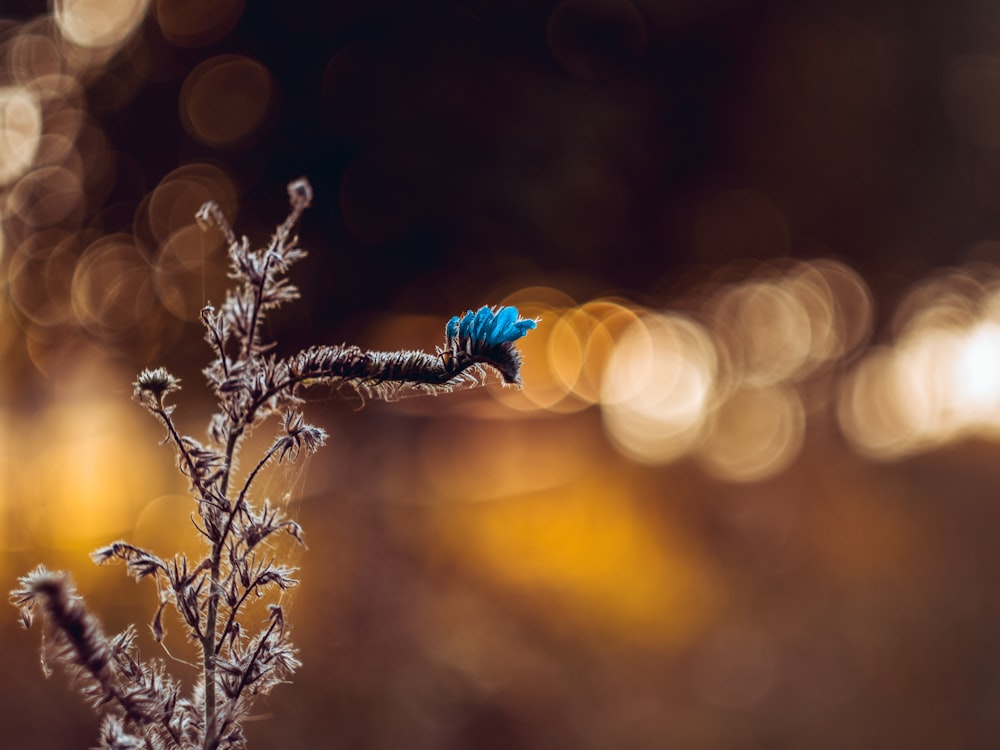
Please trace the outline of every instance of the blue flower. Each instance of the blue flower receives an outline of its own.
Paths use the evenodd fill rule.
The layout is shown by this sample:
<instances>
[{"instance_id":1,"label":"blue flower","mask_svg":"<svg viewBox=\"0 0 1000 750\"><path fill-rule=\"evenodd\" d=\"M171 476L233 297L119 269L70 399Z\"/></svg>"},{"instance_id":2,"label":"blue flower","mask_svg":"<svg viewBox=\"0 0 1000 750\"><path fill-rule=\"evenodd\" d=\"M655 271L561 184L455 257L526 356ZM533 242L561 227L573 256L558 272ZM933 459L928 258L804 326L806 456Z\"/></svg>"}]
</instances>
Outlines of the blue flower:
<instances>
[{"instance_id":1,"label":"blue flower","mask_svg":"<svg viewBox=\"0 0 1000 750\"><path fill-rule=\"evenodd\" d=\"M449 341L456 340L456 344L463 348L468 344L471 350L496 347L517 340L526 334L528 330L536 328L537 322L531 319L521 319L518 310L513 306L504 307L496 311L487 306L483 306L476 312L469 310L461 318L454 316L447 322L446 335Z\"/></svg>"},{"instance_id":2,"label":"blue flower","mask_svg":"<svg viewBox=\"0 0 1000 750\"><path fill-rule=\"evenodd\" d=\"M520 386L521 355L513 344L530 330L536 328L537 322L533 319L522 319L515 307L509 306L496 310L484 305L476 312L469 310L462 316L453 316L446 325L446 347L442 355L450 366L456 368L469 361L490 366L498 371L506 384Z\"/></svg>"}]
</instances>

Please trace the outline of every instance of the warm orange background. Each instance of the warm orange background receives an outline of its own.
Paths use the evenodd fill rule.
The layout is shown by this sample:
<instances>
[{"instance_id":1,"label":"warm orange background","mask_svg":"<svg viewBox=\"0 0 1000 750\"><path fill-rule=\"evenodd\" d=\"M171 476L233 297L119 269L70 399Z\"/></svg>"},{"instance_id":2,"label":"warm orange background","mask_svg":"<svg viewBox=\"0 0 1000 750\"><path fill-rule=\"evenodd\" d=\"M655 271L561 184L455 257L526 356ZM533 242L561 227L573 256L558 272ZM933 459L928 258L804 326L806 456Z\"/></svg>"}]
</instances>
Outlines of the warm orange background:
<instances>
[{"instance_id":1,"label":"warm orange background","mask_svg":"<svg viewBox=\"0 0 1000 750\"><path fill-rule=\"evenodd\" d=\"M89 551L121 536L162 554L196 549L184 485L154 421L128 398L138 370L162 364L183 379L178 421L200 439L210 411L199 371L208 358L196 314L226 289L222 239L195 226L194 211L209 198L258 245L285 215L284 184L305 174L317 196L300 229L309 255L292 274L304 297L267 321L282 354L318 341L434 351L449 316L483 304L514 304L541 324L523 340L525 390L499 388L380 404L326 391L311 393L308 416L330 432L329 445L306 465L269 470L257 498L289 499L310 549L292 552L303 586L284 599L304 665L293 684L278 689L247 728L251 747L438 750L548 748L987 748L1000 742L999 452L1000 392L1000 12L971 0L923 10L890 0L859 4L765 0L586 0L452 3L69 0L0 6L0 589L38 563L69 570L110 633L153 616L156 591L88 561ZM38 666L39 633L19 630L13 607L0 620L0 747L89 747L98 723L59 675L45 681ZM177 674L190 683L192 654L178 622L166 622ZM245 470L272 434L266 426L246 445ZM143 653L168 658L144 630Z\"/></svg>"}]
</instances>

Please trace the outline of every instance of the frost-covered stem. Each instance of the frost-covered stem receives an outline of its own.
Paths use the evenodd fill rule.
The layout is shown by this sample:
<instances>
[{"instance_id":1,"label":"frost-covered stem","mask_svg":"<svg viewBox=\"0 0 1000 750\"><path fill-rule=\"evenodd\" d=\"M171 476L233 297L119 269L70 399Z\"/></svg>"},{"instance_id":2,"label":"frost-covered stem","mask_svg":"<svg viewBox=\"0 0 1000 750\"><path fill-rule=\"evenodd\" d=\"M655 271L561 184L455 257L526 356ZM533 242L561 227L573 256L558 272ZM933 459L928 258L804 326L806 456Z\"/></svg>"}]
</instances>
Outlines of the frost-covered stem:
<instances>
[{"instance_id":1,"label":"frost-covered stem","mask_svg":"<svg viewBox=\"0 0 1000 750\"><path fill-rule=\"evenodd\" d=\"M220 650L225 637L225 631L221 634L217 633L221 569L221 562L226 541L230 533L237 513L248 489L256 475L273 453L273 448L261 463L257 465L247 480L235 504L230 505L225 525L218 538L213 540L209 576L209 591L206 618L206 629L202 640L205 700L205 750L214 750L218 747L221 728L217 726L216 706L217 702L216 675L216 656ZM235 452L245 425L252 421L253 415L258 407L254 407L238 428L231 431L227 440L224 462L224 469L220 484L220 494L228 499L228 490ZM263 296L263 288L267 275L266 266L259 286L255 291L251 324L242 358L253 357L253 343L256 338L256 328ZM220 355L224 357L224 353L220 350ZM226 624L227 631L231 623Z\"/></svg>"},{"instance_id":2,"label":"frost-covered stem","mask_svg":"<svg viewBox=\"0 0 1000 750\"><path fill-rule=\"evenodd\" d=\"M202 642L205 702L205 727L204 750L215 750L219 744L216 726L216 676L215 651L221 547L216 541L212 550L209 587L208 608L206 618L206 628Z\"/></svg>"},{"instance_id":3,"label":"frost-covered stem","mask_svg":"<svg viewBox=\"0 0 1000 750\"><path fill-rule=\"evenodd\" d=\"M232 607L230 611L225 624L221 631L216 650L217 656L227 637L239 610L249 595L261 581L261 576L257 576L245 590L238 600Z\"/></svg>"},{"instance_id":4,"label":"frost-covered stem","mask_svg":"<svg viewBox=\"0 0 1000 750\"><path fill-rule=\"evenodd\" d=\"M264 647L278 623L277 619L273 619L265 634L260 638L252 658L248 662L248 664L256 664ZM239 685L232 698L231 706L236 706L238 703L243 691L250 683L247 678L249 671L245 669L241 675ZM231 715L223 722L222 731L226 728L232 720Z\"/></svg>"},{"instance_id":5,"label":"frost-covered stem","mask_svg":"<svg viewBox=\"0 0 1000 750\"><path fill-rule=\"evenodd\" d=\"M267 452L248 477L233 506L232 511L228 516L224 527L220 535L218 544L220 565L221 565L221 555L224 550L227 539L230 533L237 514L245 506L245 498L253 481L259 472L270 460L281 446L275 443ZM215 648L215 653L218 653L225 638L228 628L228 623L221 633Z\"/></svg>"},{"instance_id":6,"label":"frost-covered stem","mask_svg":"<svg viewBox=\"0 0 1000 750\"><path fill-rule=\"evenodd\" d=\"M172 739L177 747L182 747L182 742L181 738L177 733L170 725L168 717L162 717L161 722L165 729ZM147 739L147 745L149 745L149 741Z\"/></svg>"},{"instance_id":7,"label":"frost-covered stem","mask_svg":"<svg viewBox=\"0 0 1000 750\"><path fill-rule=\"evenodd\" d=\"M189 470L192 481L197 488L202 500L209 503L217 503L216 499L211 497L211 493L207 492L205 487L203 487L197 478L197 471L193 461L171 419L168 411L161 402L159 405L153 408L154 413L160 418L166 427L171 438Z\"/></svg>"},{"instance_id":8,"label":"frost-covered stem","mask_svg":"<svg viewBox=\"0 0 1000 750\"><path fill-rule=\"evenodd\" d=\"M224 343L220 337L217 329L213 326L207 326L212 338L212 344L215 348L218 354L218 361L225 376L228 378L229 374L229 370Z\"/></svg>"},{"instance_id":9,"label":"frost-covered stem","mask_svg":"<svg viewBox=\"0 0 1000 750\"><path fill-rule=\"evenodd\" d=\"M280 443L275 443L271 447L258 463L248 476L238 496L234 509L234 517L236 510L240 509L244 504L246 496L254 480L264 466L268 464L281 447ZM231 521L222 535L224 541L229 527L231 526Z\"/></svg>"},{"instance_id":10,"label":"frost-covered stem","mask_svg":"<svg viewBox=\"0 0 1000 750\"><path fill-rule=\"evenodd\" d=\"M221 560L225 536L231 527L236 508L232 508L227 519L226 533L213 540L209 576L209 588L205 632L202 641L205 702L205 725L204 750L216 750L219 744L219 733L216 720L216 707L217 699L216 682L217 626L220 580ZM228 485L232 464L232 459L236 444L236 438L231 436L228 442L225 459L225 468L221 482L221 495L227 497Z\"/></svg>"},{"instance_id":11,"label":"frost-covered stem","mask_svg":"<svg viewBox=\"0 0 1000 750\"><path fill-rule=\"evenodd\" d=\"M127 698L115 677L113 666L114 654L96 620L88 613L65 580L49 576L37 581L31 587L31 596L40 600L53 628L61 634L75 658L72 663L86 673L103 691L104 701L113 701L120 706L126 719L135 723L141 732L144 744L150 750L155 750L145 727L152 722L152 717L141 712ZM170 732L169 721L164 717L161 721Z\"/></svg>"},{"instance_id":12,"label":"frost-covered stem","mask_svg":"<svg viewBox=\"0 0 1000 750\"><path fill-rule=\"evenodd\" d=\"M265 288L268 280L269 268L274 254L268 253L266 257L264 267L260 273L260 280L254 290L254 303L252 307L250 326L246 339L243 354L244 359L252 356L253 349L257 340L257 328L259 321L261 305Z\"/></svg>"}]
</instances>

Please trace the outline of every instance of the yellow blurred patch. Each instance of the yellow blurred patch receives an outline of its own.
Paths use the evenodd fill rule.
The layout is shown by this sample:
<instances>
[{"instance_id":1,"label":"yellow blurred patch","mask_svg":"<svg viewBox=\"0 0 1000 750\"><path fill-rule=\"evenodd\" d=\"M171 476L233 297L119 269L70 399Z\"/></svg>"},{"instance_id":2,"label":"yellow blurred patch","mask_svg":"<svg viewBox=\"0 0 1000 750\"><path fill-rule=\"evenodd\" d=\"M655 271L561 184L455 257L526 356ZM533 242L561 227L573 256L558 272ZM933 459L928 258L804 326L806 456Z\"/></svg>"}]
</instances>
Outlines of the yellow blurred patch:
<instances>
[{"instance_id":1,"label":"yellow blurred patch","mask_svg":"<svg viewBox=\"0 0 1000 750\"><path fill-rule=\"evenodd\" d=\"M620 639L652 647L668 647L686 643L699 633L718 607L717 582L708 561L689 537L660 512L655 519L645 517L626 489L607 478L592 478L549 491L491 502L443 506L435 515L435 530L440 542L494 581L525 596L526 604L560 630L569 629L585 636L611 633Z\"/></svg>"},{"instance_id":2,"label":"yellow blurred patch","mask_svg":"<svg viewBox=\"0 0 1000 750\"><path fill-rule=\"evenodd\" d=\"M143 415L124 398L119 401L86 401L61 405L45 412L37 436L37 450L31 460L38 506L46 509L45 525L55 546L88 549L94 541L124 533L134 524L135 516L155 487L151 479L165 481L161 467L164 463L169 470L171 456L150 442L138 423Z\"/></svg>"}]
</instances>

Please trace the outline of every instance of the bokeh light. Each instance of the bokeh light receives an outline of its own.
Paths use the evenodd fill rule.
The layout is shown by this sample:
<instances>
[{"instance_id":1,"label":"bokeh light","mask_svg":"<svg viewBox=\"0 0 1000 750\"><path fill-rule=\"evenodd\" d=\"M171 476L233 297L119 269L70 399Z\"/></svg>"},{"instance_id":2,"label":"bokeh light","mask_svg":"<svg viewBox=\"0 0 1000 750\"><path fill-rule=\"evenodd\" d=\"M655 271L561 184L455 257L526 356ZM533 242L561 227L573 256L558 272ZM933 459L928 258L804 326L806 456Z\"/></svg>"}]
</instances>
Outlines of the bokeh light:
<instances>
[{"instance_id":1,"label":"bokeh light","mask_svg":"<svg viewBox=\"0 0 1000 750\"><path fill-rule=\"evenodd\" d=\"M101 338L111 337L129 330L148 313L153 299L149 268L129 235L120 234L103 237L87 247L75 270L72 286L72 306L77 319L88 331Z\"/></svg>"},{"instance_id":2,"label":"bokeh light","mask_svg":"<svg viewBox=\"0 0 1000 750\"><path fill-rule=\"evenodd\" d=\"M706 303L705 310L726 366L725 380L731 387L743 383L758 386L800 381L853 351L870 333L872 316L868 290L854 272L842 265L828 259L793 265L783 270L766 269L747 280L726 285Z\"/></svg>"},{"instance_id":3,"label":"bokeh light","mask_svg":"<svg viewBox=\"0 0 1000 750\"><path fill-rule=\"evenodd\" d=\"M767 385L792 379L809 361L811 338L810 320L807 309L797 297L784 285L767 281L756 281L727 288L710 308L714 324L723 335L727 352L726 361L733 369L734 377L753 385Z\"/></svg>"},{"instance_id":4,"label":"bokeh light","mask_svg":"<svg viewBox=\"0 0 1000 750\"><path fill-rule=\"evenodd\" d=\"M246 57L230 55L224 55L209 59L197 66L186 78L180 94L180 113L186 129L194 138L207 145L219 148L235 148L244 146L259 134L272 103L274 85L270 74L263 65Z\"/></svg>"},{"instance_id":5,"label":"bokeh light","mask_svg":"<svg viewBox=\"0 0 1000 750\"><path fill-rule=\"evenodd\" d=\"M107 534L120 534L130 527L138 499L143 496L148 476L155 476L159 470L153 456L135 456L125 465L120 464L120 457L129 453L139 419L128 403L85 403L67 404L64 410L55 410L38 426L34 440L51 439L54 449L37 453L29 471L40 480L31 493L39 523L46 517L60 516L65 521L52 529L54 544L74 547L82 542L92 544Z\"/></svg>"},{"instance_id":6,"label":"bokeh light","mask_svg":"<svg viewBox=\"0 0 1000 750\"><path fill-rule=\"evenodd\" d=\"M213 164L204 162L193 162L175 169L164 176L148 196L148 202L136 218L137 233L144 236L147 229L149 233L148 239L153 250L179 229L196 225L195 214L205 202L211 200L217 203L225 216L235 222L237 205L236 187L231 178L224 170Z\"/></svg>"},{"instance_id":7,"label":"bokeh light","mask_svg":"<svg viewBox=\"0 0 1000 750\"><path fill-rule=\"evenodd\" d=\"M56 549L79 550L127 531L142 505L151 481L165 487L175 487L176 481L153 453L133 451L136 441L155 436L155 431L127 401L117 397L85 397L71 390L58 396L44 414L32 416L20 410L6 410L1 416L4 436L17 435L17 440L0 443L9 468L17 466L19 470L8 473L0 495L0 506L9 525L0 526L0 548L9 550L29 545L42 544ZM63 374L64 384L73 381L79 388L102 380L122 381L121 393L126 390L128 376L118 371L103 369L78 360ZM86 569L81 577L88 577L92 569Z\"/></svg>"},{"instance_id":8,"label":"bokeh light","mask_svg":"<svg viewBox=\"0 0 1000 750\"><path fill-rule=\"evenodd\" d=\"M54 0L54 17L60 31L70 42L83 47L107 47L120 46L136 28L145 16L148 6L148 0Z\"/></svg>"},{"instance_id":9,"label":"bokeh light","mask_svg":"<svg viewBox=\"0 0 1000 750\"><path fill-rule=\"evenodd\" d=\"M37 99L25 87L2 87L0 91L0 168L0 185L6 184L23 174L33 162L37 151L42 130L41 112Z\"/></svg>"},{"instance_id":10,"label":"bokeh light","mask_svg":"<svg viewBox=\"0 0 1000 750\"><path fill-rule=\"evenodd\" d=\"M527 287L503 298L502 304L516 306L523 317L545 321L532 335L523 339L523 345L519 342L523 357L522 376L526 386L520 390L507 389L493 394L505 406L523 411L545 410L563 412L572 412L585 408L588 404L572 395L572 387L566 384L567 379L575 380L581 366L580 343L578 335L557 325L562 316L575 307L575 301L566 293L550 287Z\"/></svg>"},{"instance_id":11,"label":"bokeh light","mask_svg":"<svg viewBox=\"0 0 1000 750\"><path fill-rule=\"evenodd\" d=\"M743 482L758 481L778 474L789 466L799 454L804 436L805 416L801 401L796 391L786 386L768 386L764 387L744 387L732 394L714 411L705 437L699 448L699 461L709 473L723 480Z\"/></svg>"},{"instance_id":12,"label":"bokeh light","mask_svg":"<svg viewBox=\"0 0 1000 750\"><path fill-rule=\"evenodd\" d=\"M1000 421L1000 324L995 312L996 274L985 273L978 267L951 270L917 285L900 303L893 321L897 339L892 346L868 353L844 385L839 411L841 425L849 439L861 450L876 457L898 457L930 449L962 438L995 435Z\"/></svg>"},{"instance_id":13,"label":"bokeh light","mask_svg":"<svg viewBox=\"0 0 1000 750\"><path fill-rule=\"evenodd\" d=\"M8 210L19 218L27 225L33 227L44 227L64 223L76 212L77 218L72 223L78 225L82 223L83 195L83 188L77 175L68 169L56 165L37 169L25 175L15 185L8 198Z\"/></svg>"},{"instance_id":14,"label":"bokeh light","mask_svg":"<svg viewBox=\"0 0 1000 750\"><path fill-rule=\"evenodd\" d=\"M156 293L165 308L178 318L184 320L196 320L203 307L210 299L221 300L225 290L217 274L225 269L224 241L218 236L207 233L197 226L191 225L177 230L164 242L156 259L154 281Z\"/></svg>"},{"instance_id":15,"label":"bokeh light","mask_svg":"<svg viewBox=\"0 0 1000 750\"><path fill-rule=\"evenodd\" d=\"M759 481L782 473L798 456L806 432L806 412L820 410L833 399L829 384L838 382L839 365L851 361L871 336L874 315L870 292L858 273L840 261L824 258L773 265L746 264L723 276L725 281L699 282L695 311L656 313L622 298L600 297L579 304L556 289L529 286L505 298L504 303L517 305L524 315L541 319L541 326L520 344L525 356L525 386L522 391L496 390L493 395L503 405L520 411L563 415L598 405L610 442L623 456L643 463L664 464L696 452L705 471L723 480L737 482Z\"/></svg>"},{"instance_id":16,"label":"bokeh light","mask_svg":"<svg viewBox=\"0 0 1000 750\"><path fill-rule=\"evenodd\" d=\"M60 83L70 87L76 82L72 76L60 77L68 73L67 60L61 52L57 40L40 25L35 28L25 28L11 37L6 46L5 52L10 64L10 74L13 80L27 87L35 89L39 95L44 96L59 92L63 87Z\"/></svg>"},{"instance_id":17,"label":"bokeh light","mask_svg":"<svg viewBox=\"0 0 1000 750\"><path fill-rule=\"evenodd\" d=\"M72 282L76 261L75 247L76 237L68 232L56 230L34 233L18 246L9 259L7 286L9 302L17 312L32 324L40 326L53 326L68 323L72 315L70 304Z\"/></svg>"},{"instance_id":18,"label":"bokeh light","mask_svg":"<svg viewBox=\"0 0 1000 750\"><path fill-rule=\"evenodd\" d=\"M705 329L692 320L675 315L650 314L641 317L630 325L617 343L602 384L601 401L604 424L610 439L626 455L638 461L649 463L667 462L684 454L696 444L712 404L717 364L715 349Z\"/></svg>"}]
</instances>

